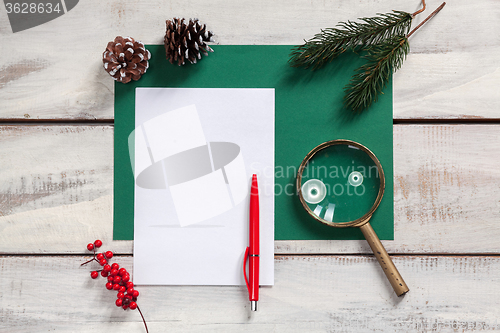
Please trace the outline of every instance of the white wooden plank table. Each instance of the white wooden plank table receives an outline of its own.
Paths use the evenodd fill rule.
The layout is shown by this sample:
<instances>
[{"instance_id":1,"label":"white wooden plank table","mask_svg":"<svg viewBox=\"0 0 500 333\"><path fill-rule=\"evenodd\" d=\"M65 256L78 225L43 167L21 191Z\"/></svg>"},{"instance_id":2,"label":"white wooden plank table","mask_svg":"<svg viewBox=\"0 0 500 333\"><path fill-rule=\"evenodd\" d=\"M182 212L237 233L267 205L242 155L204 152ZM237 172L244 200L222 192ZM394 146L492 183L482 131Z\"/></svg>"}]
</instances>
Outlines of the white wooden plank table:
<instances>
[{"instance_id":1,"label":"white wooden plank table","mask_svg":"<svg viewBox=\"0 0 500 333\"><path fill-rule=\"evenodd\" d=\"M450 0L442 11L410 38L411 52L401 70L394 75L394 197L395 241L382 241L411 289L403 299L395 296L365 241L275 241L275 287L262 289L259 313L249 313L245 287L140 287L140 304L151 332L455 332L500 331L500 34L500 2L493 0ZM101 55L107 42L119 35L129 35L148 44L162 44L165 20L174 17L197 17L215 33L216 44L299 44L324 28L345 20L371 16L394 9L412 12L421 7L419 1L307 1L293 0L261 1L146 1L119 0L110 2L82 1L63 17L29 30L12 34L4 7L0 7L0 241L0 332L106 332L113 330L144 332L139 314L114 307L114 294L106 292L101 281L90 280L87 268L78 266L89 257L84 248L87 243L99 238L120 257L116 261L131 269L133 241L112 241L113 135L113 80L102 70ZM427 1L428 9L414 20L416 26L442 1Z\"/></svg>"}]
</instances>

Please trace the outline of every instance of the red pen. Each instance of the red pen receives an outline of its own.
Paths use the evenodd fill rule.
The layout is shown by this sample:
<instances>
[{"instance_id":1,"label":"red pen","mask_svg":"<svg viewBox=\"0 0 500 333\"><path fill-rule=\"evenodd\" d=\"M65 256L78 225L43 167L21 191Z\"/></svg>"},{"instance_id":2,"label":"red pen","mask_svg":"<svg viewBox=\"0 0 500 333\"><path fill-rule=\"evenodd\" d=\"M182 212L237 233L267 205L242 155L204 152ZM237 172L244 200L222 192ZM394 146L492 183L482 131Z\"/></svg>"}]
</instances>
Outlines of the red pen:
<instances>
[{"instance_id":1,"label":"red pen","mask_svg":"<svg viewBox=\"0 0 500 333\"><path fill-rule=\"evenodd\" d=\"M252 179L252 183L250 195L249 224L249 246L246 250L243 266L243 271L249 295L249 299L251 303L251 311L257 311L257 303L259 296L259 255L260 251L259 244L259 203L258 190L257 175L253 174ZM247 278L246 271L246 264L247 258L249 261L249 278Z\"/></svg>"}]
</instances>

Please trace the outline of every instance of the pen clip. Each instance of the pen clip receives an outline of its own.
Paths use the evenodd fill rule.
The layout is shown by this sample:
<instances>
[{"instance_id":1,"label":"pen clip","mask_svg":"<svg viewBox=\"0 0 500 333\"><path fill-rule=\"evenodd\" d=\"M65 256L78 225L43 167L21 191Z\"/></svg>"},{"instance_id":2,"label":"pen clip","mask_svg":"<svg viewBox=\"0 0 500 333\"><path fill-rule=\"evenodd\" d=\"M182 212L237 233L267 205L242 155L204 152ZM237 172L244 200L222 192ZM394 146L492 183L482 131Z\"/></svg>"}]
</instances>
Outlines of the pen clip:
<instances>
[{"instance_id":1,"label":"pen clip","mask_svg":"<svg viewBox=\"0 0 500 333\"><path fill-rule=\"evenodd\" d=\"M249 256L249 251L250 247L247 247L245 252L243 266L243 272L246 285L249 293L250 293L250 288L246 272L246 266L247 260Z\"/></svg>"}]
</instances>

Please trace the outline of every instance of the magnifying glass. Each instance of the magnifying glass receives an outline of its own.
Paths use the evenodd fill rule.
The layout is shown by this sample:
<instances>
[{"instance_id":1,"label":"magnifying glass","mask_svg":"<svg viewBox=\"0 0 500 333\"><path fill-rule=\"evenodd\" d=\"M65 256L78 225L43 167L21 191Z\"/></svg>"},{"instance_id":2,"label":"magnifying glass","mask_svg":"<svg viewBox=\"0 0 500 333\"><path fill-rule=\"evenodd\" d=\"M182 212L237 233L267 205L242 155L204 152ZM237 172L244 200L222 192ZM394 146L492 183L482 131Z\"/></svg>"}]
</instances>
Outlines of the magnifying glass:
<instances>
[{"instance_id":1,"label":"magnifying glass","mask_svg":"<svg viewBox=\"0 0 500 333\"><path fill-rule=\"evenodd\" d=\"M321 144L308 153L300 165L297 177L297 187L300 200L307 213L318 221L332 227L359 227L397 295L402 297L409 289L371 226L369 221L381 202L385 188L385 182L384 173L380 162L370 150L361 144L348 140L333 140Z\"/></svg>"}]
</instances>

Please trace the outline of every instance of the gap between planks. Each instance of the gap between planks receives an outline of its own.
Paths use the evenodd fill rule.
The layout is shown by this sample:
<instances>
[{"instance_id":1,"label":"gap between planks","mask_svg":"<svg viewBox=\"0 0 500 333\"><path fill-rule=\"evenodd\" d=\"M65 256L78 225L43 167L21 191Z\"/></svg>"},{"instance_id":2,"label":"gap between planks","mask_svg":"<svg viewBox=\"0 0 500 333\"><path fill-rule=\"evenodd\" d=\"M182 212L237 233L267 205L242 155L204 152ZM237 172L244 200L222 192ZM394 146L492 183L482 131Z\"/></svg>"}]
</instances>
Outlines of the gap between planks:
<instances>
[{"instance_id":1,"label":"gap between planks","mask_svg":"<svg viewBox=\"0 0 500 333\"><path fill-rule=\"evenodd\" d=\"M114 119L30 119L19 118L15 119L0 119L0 126L16 126L20 125L37 126L43 125L44 126L89 126L94 125L98 126L107 125L114 125ZM393 125L456 125L470 125L493 124L500 125L500 118L414 118L397 118L393 120Z\"/></svg>"},{"instance_id":2,"label":"gap between planks","mask_svg":"<svg viewBox=\"0 0 500 333\"><path fill-rule=\"evenodd\" d=\"M500 257L500 253L425 253L388 253L392 257L440 257L449 258L472 257L478 257L493 258ZM353 253L331 254L319 253L315 254L307 253L303 254L299 253L286 253L288 254L274 253L274 259L278 259L288 257L370 257L374 256L373 253ZM17 257L91 257L92 255L88 253L42 253L44 254L36 253L0 253L0 258ZM113 257L133 257L133 254L121 253L113 253Z\"/></svg>"},{"instance_id":3,"label":"gap between planks","mask_svg":"<svg viewBox=\"0 0 500 333\"><path fill-rule=\"evenodd\" d=\"M106 126L110 125L114 126L114 119L88 119L90 120L82 119L19 119L0 119L0 126L17 126L21 125L26 126L93 126L91 125L100 126Z\"/></svg>"}]
</instances>

